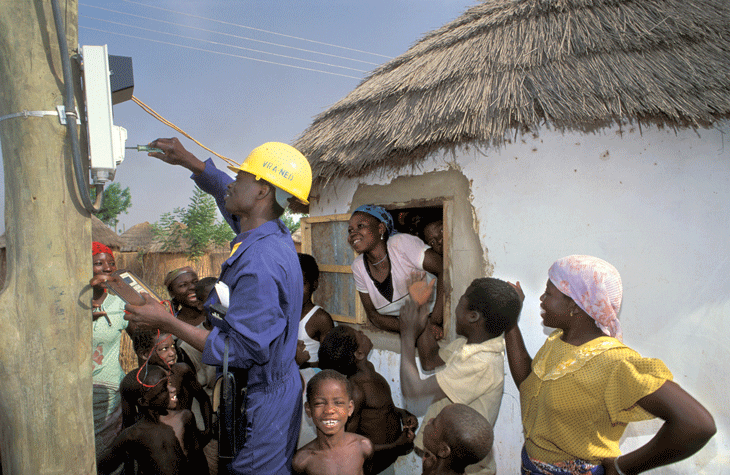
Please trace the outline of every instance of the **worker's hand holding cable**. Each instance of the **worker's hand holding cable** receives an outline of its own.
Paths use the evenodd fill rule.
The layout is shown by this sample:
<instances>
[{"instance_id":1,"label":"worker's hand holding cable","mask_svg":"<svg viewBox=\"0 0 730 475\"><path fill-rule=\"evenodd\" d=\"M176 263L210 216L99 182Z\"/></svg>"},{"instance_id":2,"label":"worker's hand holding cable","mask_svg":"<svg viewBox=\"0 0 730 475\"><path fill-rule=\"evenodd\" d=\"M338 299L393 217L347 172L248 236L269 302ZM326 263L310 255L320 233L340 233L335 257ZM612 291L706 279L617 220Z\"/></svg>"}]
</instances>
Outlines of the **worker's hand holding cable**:
<instances>
[{"instance_id":1,"label":"worker's hand holding cable","mask_svg":"<svg viewBox=\"0 0 730 475\"><path fill-rule=\"evenodd\" d=\"M174 137L172 138L159 138L149 144L152 147L161 149L164 153L150 152L148 155L162 160L167 163L182 166L188 169L196 175L202 173L206 165L191 153L185 149L178 139Z\"/></svg>"}]
</instances>

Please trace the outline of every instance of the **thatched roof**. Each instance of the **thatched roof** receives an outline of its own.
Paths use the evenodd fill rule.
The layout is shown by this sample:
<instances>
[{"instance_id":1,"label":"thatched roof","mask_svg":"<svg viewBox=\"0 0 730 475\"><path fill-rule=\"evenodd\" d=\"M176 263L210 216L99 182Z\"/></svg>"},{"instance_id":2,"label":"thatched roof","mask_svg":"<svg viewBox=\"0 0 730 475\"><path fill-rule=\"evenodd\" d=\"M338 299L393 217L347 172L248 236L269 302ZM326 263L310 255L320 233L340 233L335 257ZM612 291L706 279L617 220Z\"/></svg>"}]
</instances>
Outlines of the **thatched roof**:
<instances>
[{"instance_id":1,"label":"thatched roof","mask_svg":"<svg viewBox=\"0 0 730 475\"><path fill-rule=\"evenodd\" d=\"M587 130L629 120L638 124L655 123L676 127L699 127L730 117L730 1L722 0L489 0L474 6L457 19L426 35L405 53L376 69L352 92L318 117L294 144L310 159L315 177L321 182L337 176L357 177L377 169L417 165L429 152L466 145L498 146L518 130L533 130L546 123L558 129Z\"/></svg>"},{"instance_id":2,"label":"thatched roof","mask_svg":"<svg viewBox=\"0 0 730 475\"><path fill-rule=\"evenodd\" d=\"M121 249L122 252L135 252L142 251L146 252L150 245L155 241L155 237L152 231L152 225L148 222L142 222L130 228L120 236L123 242Z\"/></svg>"},{"instance_id":3,"label":"thatched roof","mask_svg":"<svg viewBox=\"0 0 730 475\"><path fill-rule=\"evenodd\" d=\"M115 250L119 250L122 246L122 238L118 235L98 218L92 214L91 218L92 226L92 240L99 242Z\"/></svg>"}]
</instances>

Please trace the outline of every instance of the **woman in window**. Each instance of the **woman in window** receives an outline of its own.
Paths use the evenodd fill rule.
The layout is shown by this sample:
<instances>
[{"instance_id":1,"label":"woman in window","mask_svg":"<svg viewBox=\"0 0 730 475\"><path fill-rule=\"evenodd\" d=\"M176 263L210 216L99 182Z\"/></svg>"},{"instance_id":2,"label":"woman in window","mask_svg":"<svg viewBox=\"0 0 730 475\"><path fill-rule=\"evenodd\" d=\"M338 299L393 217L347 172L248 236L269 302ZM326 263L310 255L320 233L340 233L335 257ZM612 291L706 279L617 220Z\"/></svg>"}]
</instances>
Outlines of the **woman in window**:
<instances>
[{"instance_id":1,"label":"woman in window","mask_svg":"<svg viewBox=\"0 0 730 475\"><path fill-rule=\"evenodd\" d=\"M429 329L439 339L443 334L443 284L440 276L442 272L442 257L416 236L395 232L392 216L382 206L364 205L354 211L349 221L348 230L348 243L359 254L351 265L357 290L370 321L379 329L394 332L399 332L398 314L408 292L408 281L414 273L428 272L437 278L436 292L431 304L432 313L429 318Z\"/></svg>"}]
</instances>

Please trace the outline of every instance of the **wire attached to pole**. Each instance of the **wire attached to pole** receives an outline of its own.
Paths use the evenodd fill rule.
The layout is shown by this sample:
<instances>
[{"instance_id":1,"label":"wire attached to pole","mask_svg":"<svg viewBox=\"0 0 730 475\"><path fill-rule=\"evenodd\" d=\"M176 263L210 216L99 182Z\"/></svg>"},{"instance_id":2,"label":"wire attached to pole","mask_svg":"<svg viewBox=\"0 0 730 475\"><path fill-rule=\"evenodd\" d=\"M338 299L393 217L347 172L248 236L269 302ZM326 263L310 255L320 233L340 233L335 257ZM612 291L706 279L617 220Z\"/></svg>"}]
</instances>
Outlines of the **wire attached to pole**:
<instances>
[{"instance_id":1,"label":"wire attached to pole","mask_svg":"<svg viewBox=\"0 0 730 475\"><path fill-rule=\"evenodd\" d=\"M74 111L74 87L67 42L64 31L64 26L58 0L52 0L52 8L59 46L65 90L65 109L67 118L66 125L71 144L74 174L82 203L88 213L96 213L100 211L103 197L103 185L96 185L96 198L95 203L91 202L88 178L85 174L85 169L81 160L81 152L76 124L76 115Z\"/></svg>"}]
</instances>

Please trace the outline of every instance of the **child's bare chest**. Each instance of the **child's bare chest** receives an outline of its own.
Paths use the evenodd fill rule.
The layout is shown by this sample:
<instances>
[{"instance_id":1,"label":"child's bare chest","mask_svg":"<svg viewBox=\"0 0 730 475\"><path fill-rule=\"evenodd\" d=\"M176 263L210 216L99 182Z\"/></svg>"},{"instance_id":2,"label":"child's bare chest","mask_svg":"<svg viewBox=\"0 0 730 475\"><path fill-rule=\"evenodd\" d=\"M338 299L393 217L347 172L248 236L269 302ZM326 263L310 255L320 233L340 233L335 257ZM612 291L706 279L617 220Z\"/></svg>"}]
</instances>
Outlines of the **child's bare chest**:
<instances>
[{"instance_id":1,"label":"child's bare chest","mask_svg":"<svg viewBox=\"0 0 730 475\"><path fill-rule=\"evenodd\" d=\"M160 422L172 428L183 452L187 455L187 452L184 441L184 437L185 425L183 417L183 411L169 411L168 415L160 416Z\"/></svg>"}]
</instances>

